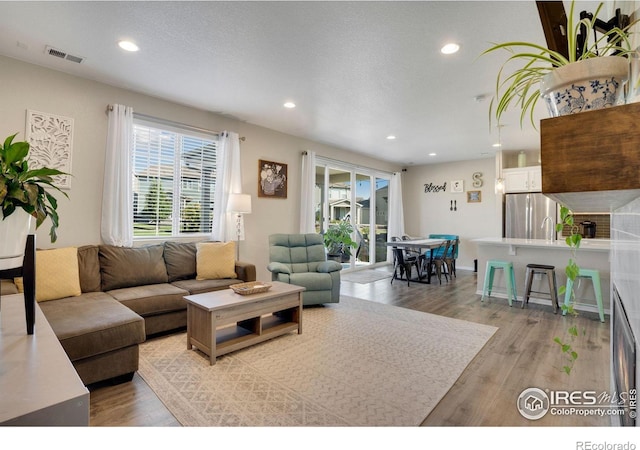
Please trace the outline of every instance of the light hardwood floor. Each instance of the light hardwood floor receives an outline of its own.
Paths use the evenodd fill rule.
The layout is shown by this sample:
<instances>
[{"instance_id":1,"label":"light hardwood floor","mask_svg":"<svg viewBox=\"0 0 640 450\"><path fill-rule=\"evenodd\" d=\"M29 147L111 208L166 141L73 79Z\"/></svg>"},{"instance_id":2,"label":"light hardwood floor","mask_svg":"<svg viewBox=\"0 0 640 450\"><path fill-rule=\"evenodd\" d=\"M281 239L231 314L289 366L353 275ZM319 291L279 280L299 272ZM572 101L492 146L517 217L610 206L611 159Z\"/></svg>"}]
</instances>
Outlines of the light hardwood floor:
<instances>
[{"instance_id":1,"label":"light hardwood floor","mask_svg":"<svg viewBox=\"0 0 640 450\"><path fill-rule=\"evenodd\" d=\"M470 271L458 270L458 276L448 283L428 285L395 281L391 286L389 278L366 284L342 281L341 292L345 295L498 327L498 331L470 364L449 392L423 422L422 426L610 426L609 417L553 416L549 414L537 421L531 421L520 416L516 408L517 398L524 389L531 387L553 390L593 390L599 392L609 392L609 316L605 323L600 323L596 314L582 313L577 318L554 315L551 306L530 304L523 311L520 301L510 308L505 299L492 297L482 302L476 293L476 274ZM104 386L92 390L90 420L91 426L181 426L136 373L132 382L113 386ZM567 329L575 323L583 334L574 345L580 355L570 376L565 374L559 368L564 365L558 345L553 342L554 336L564 337Z\"/></svg>"}]
</instances>

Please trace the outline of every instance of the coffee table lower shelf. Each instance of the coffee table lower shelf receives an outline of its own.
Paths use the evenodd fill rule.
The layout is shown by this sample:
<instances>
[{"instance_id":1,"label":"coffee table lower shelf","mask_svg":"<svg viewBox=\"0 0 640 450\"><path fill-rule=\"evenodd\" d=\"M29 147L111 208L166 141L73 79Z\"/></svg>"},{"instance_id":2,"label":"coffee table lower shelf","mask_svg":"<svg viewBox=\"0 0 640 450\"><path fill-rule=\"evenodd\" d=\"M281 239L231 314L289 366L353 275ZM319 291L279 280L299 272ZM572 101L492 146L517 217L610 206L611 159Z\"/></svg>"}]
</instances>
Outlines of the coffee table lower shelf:
<instances>
[{"instance_id":1,"label":"coffee table lower shelf","mask_svg":"<svg viewBox=\"0 0 640 450\"><path fill-rule=\"evenodd\" d=\"M216 357L295 331L302 334L302 292L304 288L279 282L269 292L245 296L241 296L230 290L218 291L184 297L187 302L187 349L195 347L209 356L211 365L215 364Z\"/></svg>"}]
</instances>

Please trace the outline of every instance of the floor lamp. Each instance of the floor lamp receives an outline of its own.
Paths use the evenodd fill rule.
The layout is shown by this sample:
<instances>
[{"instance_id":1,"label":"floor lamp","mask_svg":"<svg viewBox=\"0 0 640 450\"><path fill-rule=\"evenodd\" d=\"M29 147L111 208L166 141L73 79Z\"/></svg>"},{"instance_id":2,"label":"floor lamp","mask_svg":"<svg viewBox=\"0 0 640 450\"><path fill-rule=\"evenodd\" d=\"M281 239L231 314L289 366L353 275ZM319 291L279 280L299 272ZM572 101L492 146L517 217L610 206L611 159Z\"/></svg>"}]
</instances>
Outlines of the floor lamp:
<instances>
[{"instance_id":1,"label":"floor lamp","mask_svg":"<svg viewBox=\"0 0 640 450\"><path fill-rule=\"evenodd\" d=\"M251 214L251 196L248 194L236 194L232 193L229 197L227 210L236 214L236 231L237 235L236 252L236 260L239 260L239 244L242 233L242 214Z\"/></svg>"}]
</instances>

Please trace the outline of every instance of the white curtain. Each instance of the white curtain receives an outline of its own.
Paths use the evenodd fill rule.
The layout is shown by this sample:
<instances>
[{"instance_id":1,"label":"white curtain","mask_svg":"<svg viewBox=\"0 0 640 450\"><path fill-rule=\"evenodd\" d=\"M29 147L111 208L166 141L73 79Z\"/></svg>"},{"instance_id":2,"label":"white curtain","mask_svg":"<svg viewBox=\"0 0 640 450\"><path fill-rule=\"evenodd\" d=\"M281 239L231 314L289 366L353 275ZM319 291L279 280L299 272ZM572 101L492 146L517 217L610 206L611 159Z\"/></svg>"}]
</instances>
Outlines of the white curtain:
<instances>
[{"instance_id":1,"label":"white curtain","mask_svg":"<svg viewBox=\"0 0 640 450\"><path fill-rule=\"evenodd\" d=\"M228 200L231 193L242 193L242 181L240 161L240 148L239 137L238 133L223 131L219 138L216 161L217 160L215 203L213 222L212 235L212 240L225 241L236 240L237 236L236 225L236 217L231 213L227 211ZM244 236L244 227L243 216L241 215L240 221L241 236Z\"/></svg>"},{"instance_id":2,"label":"white curtain","mask_svg":"<svg viewBox=\"0 0 640 450\"><path fill-rule=\"evenodd\" d=\"M388 231L388 241L394 236L400 237L405 234L403 205L402 188L402 172L395 172L391 178L389 192ZM387 261L392 261L392 251L389 246L387 249Z\"/></svg>"},{"instance_id":3,"label":"white curtain","mask_svg":"<svg viewBox=\"0 0 640 450\"><path fill-rule=\"evenodd\" d=\"M315 218L315 180L316 168L315 170L316 161L315 152L311 151L307 151L302 158L300 213L300 233L316 233Z\"/></svg>"},{"instance_id":4,"label":"white curtain","mask_svg":"<svg viewBox=\"0 0 640 450\"><path fill-rule=\"evenodd\" d=\"M132 190L132 146L133 108L116 104L108 110L108 130L105 160L101 228L101 236L104 243L119 246L133 246L133 213Z\"/></svg>"}]
</instances>

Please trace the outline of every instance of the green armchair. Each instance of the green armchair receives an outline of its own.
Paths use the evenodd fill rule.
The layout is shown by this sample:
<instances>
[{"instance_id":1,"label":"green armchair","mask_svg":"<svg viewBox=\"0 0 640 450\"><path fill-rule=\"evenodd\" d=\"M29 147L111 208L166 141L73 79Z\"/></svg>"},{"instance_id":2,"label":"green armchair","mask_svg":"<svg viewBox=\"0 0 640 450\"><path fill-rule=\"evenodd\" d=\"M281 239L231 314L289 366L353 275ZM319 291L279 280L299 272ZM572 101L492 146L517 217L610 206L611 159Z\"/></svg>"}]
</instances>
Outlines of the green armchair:
<instances>
[{"instance_id":1,"label":"green armchair","mask_svg":"<svg viewBox=\"0 0 640 450\"><path fill-rule=\"evenodd\" d=\"M327 261L322 234L274 234L269 237L269 263L267 268L272 274L272 280L301 286L306 288L303 294L303 305L309 305L339 302L340 292L340 272L342 267L337 261Z\"/></svg>"}]
</instances>

